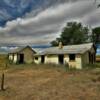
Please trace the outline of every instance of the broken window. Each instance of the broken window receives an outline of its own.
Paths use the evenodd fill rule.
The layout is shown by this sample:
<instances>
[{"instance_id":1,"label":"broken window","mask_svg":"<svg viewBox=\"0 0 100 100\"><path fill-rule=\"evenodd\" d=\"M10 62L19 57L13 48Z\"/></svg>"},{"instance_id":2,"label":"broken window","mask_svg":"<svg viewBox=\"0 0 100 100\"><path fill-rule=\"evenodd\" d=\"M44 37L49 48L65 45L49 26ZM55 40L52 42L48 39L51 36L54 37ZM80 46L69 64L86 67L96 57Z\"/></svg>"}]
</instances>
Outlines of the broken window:
<instances>
[{"instance_id":1,"label":"broken window","mask_svg":"<svg viewBox=\"0 0 100 100\"><path fill-rule=\"evenodd\" d=\"M35 57L35 60L38 60L38 57Z\"/></svg>"},{"instance_id":2,"label":"broken window","mask_svg":"<svg viewBox=\"0 0 100 100\"><path fill-rule=\"evenodd\" d=\"M70 61L74 61L75 59L75 54L71 54L70 53L69 58Z\"/></svg>"}]
</instances>

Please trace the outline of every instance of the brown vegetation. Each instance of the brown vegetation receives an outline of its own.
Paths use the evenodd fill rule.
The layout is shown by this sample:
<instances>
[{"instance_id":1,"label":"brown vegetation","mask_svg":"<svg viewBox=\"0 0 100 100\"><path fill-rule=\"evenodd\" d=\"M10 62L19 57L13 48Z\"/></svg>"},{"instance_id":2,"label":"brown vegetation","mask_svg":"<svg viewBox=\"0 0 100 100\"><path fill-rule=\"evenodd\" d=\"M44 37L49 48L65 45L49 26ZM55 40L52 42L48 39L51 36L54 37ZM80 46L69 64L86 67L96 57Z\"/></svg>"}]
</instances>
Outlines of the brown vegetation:
<instances>
[{"instance_id":1,"label":"brown vegetation","mask_svg":"<svg viewBox=\"0 0 100 100\"><path fill-rule=\"evenodd\" d=\"M7 55L5 54L0 54L0 69L4 68L5 66L6 68L7 60Z\"/></svg>"},{"instance_id":2,"label":"brown vegetation","mask_svg":"<svg viewBox=\"0 0 100 100\"><path fill-rule=\"evenodd\" d=\"M7 69L5 73L5 91L0 91L0 100L99 100L100 98L100 69L81 70L71 70L66 72L64 68L64 66L46 65L10 65L10 68Z\"/></svg>"},{"instance_id":3,"label":"brown vegetation","mask_svg":"<svg viewBox=\"0 0 100 100\"><path fill-rule=\"evenodd\" d=\"M96 56L96 61L99 62L100 62L100 55Z\"/></svg>"}]
</instances>

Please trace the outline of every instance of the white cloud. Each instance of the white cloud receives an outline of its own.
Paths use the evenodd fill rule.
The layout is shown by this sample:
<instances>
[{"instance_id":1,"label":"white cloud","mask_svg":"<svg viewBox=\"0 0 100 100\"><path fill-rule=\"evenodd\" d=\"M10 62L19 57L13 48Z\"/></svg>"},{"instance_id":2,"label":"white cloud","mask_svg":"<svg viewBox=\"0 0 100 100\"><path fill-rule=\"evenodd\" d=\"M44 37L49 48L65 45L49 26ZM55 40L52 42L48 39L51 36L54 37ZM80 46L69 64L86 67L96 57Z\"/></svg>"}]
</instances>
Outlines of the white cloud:
<instances>
[{"instance_id":1,"label":"white cloud","mask_svg":"<svg viewBox=\"0 0 100 100\"><path fill-rule=\"evenodd\" d=\"M69 21L73 21L74 20L83 22L83 23L88 25L88 24L92 26L99 25L100 25L100 17L99 19L100 13L100 9L97 9L95 5L93 4L94 0L88 0L82 1L84 0L79 0L75 2L66 2L65 4L61 4L54 6L52 6L42 11L36 16L34 16L33 12L30 13L26 15L23 19L21 18L19 18L13 21L8 22L4 28L0 28L0 43L3 44L19 44L17 45L24 44L46 44L48 43L58 36L62 30L63 26Z\"/></svg>"}]
</instances>

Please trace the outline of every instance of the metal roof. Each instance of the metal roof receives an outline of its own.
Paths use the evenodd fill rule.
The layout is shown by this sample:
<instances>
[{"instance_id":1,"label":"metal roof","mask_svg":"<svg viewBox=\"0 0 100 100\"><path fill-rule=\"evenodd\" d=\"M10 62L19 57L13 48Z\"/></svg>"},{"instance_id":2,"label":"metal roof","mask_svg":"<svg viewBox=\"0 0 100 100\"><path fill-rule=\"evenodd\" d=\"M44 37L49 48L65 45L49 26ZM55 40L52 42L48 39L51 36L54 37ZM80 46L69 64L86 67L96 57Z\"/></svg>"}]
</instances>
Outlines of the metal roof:
<instances>
[{"instance_id":1,"label":"metal roof","mask_svg":"<svg viewBox=\"0 0 100 100\"><path fill-rule=\"evenodd\" d=\"M24 47L20 47L11 51L10 53L18 53L22 51L26 48L30 48L32 51L36 53L30 46L26 46Z\"/></svg>"},{"instance_id":2,"label":"metal roof","mask_svg":"<svg viewBox=\"0 0 100 100\"><path fill-rule=\"evenodd\" d=\"M52 47L48 48L37 54L35 55L40 55L53 54L79 54L77 53L81 54L91 49L93 45L93 43L87 43L85 44L73 45L63 46L62 50L61 48L60 50L59 47Z\"/></svg>"}]
</instances>

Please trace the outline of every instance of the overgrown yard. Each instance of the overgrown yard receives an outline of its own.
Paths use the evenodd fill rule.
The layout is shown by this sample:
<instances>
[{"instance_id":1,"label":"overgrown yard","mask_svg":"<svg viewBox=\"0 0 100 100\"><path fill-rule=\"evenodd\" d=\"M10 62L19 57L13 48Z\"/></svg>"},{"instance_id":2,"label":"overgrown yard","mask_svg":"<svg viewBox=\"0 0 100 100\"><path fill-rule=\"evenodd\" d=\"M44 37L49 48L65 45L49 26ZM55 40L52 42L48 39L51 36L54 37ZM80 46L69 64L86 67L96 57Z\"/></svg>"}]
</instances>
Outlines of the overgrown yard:
<instances>
[{"instance_id":1,"label":"overgrown yard","mask_svg":"<svg viewBox=\"0 0 100 100\"><path fill-rule=\"evenodd\" d=\"M92 69L77 71L78 70L67 71L63 68L51 65L13 65L5 71L5 91L0 91L0 100L100 100L100 69ZM1 84L1 79L0 82ZM0 74L1 76L1 72Z\"/></svg>"}]
</instances>

